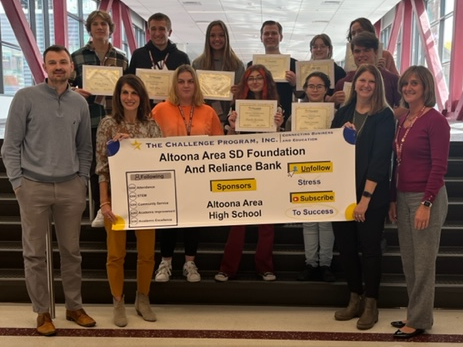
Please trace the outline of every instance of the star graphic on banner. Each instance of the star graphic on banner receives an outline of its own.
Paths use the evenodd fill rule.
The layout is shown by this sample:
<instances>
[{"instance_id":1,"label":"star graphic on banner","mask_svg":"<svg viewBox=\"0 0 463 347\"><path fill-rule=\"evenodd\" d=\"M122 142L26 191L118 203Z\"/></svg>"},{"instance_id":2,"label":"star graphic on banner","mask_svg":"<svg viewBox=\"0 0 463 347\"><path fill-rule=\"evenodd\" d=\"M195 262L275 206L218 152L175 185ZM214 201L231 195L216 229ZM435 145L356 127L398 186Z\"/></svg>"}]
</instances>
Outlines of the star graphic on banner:
<instances>
[{"instance_id":1,"label":"star graphic on banner","mask_svg":"<svg viewBox=\"0 0 463 347\"><path fill-rule=\"evenodd\" d=\"M141 143L136 140L132 143L133 148L136 149L141 150Z\"/></svg>"}]
</instances>

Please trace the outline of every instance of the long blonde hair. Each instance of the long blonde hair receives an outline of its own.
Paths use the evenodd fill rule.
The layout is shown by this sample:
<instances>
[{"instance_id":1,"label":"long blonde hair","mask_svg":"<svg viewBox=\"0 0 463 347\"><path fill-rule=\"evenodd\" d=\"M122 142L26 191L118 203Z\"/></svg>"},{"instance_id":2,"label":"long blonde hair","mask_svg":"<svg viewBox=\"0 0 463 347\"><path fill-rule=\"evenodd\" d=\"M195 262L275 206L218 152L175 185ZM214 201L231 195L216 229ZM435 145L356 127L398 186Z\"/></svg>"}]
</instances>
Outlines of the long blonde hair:
<instances>
[{"instance_id":1,"label":"long blonde hair","mask_svg":"<svg viewBox=\"0 0 463 347\"><path fill-rule=\"evenodd\" d=\"M174 72L168 98L168 101L175 105L180 105L180 100L177 91L178 78L181 73L185 72L189 72L194 80L195 88L192 103L193 104L198 107L204 104L204 98L202 92L200 88L199 81L196 72L190 65L184 64L178 67Z\"/></svg>"},{"instance_id":2,"label":"long blonde hair","mask_svg":"<svg viewBox=\"0 0 463 347\"><path fill-rule=\"evenodd\" d=\"M242 64L242 63L231 47L230 42L228 30L224 22L220 20L215 20L210 23L207 28L205 40L204 50L202 54L196 59L197 65L199 69L208 70L214 70L213 50L210 44L210 37L213 26L220 26L224 33L225 37L225 42L223 54L223 71L234 71L238 69Z\"/></svg>"}]
</instances>

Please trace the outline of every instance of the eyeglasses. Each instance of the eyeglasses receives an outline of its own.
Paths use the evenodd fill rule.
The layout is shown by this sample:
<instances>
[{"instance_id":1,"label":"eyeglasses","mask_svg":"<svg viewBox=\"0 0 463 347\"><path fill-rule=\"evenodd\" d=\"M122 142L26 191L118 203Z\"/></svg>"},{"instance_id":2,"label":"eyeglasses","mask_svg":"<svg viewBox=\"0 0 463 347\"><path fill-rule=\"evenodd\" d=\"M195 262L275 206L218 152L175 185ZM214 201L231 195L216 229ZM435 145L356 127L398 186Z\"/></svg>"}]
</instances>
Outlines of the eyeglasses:
<instances>
[{"instance_id":1,"label":"eyeglasses","mask_svg":"<svg viewBox=\"0 0 463 347\"><path fill-rule=\"evenodd\" d=\"M256 76L258 77L249 77L248 76L247 81L252 83L253 82L260 82L264 80L265 79L261 76Z\"/></svg>"},{"instance_id":2,"label":"eyeglasses","mask_svg":"<svg viewBox=\"0 0 463 347\"><path fill-rule=\"evenodd\" d=\"M307 88L313 90L321 90L325 88L325 86L320 84L318 85L309 84L308 86L307 84Z\"/></svg>"},{"instance_id":3,"label":"eyeglasses","mask_svg":"<svg viewBox=\"0 0 463 347\"><path fill-rule=\"evenodd\" d=\"M323 45L319 45L321 46L315 45L313 47L312 45L312 50L318 50L318 49L322 50L327 48L329 46Z\"/></svg>"}]
</instances>

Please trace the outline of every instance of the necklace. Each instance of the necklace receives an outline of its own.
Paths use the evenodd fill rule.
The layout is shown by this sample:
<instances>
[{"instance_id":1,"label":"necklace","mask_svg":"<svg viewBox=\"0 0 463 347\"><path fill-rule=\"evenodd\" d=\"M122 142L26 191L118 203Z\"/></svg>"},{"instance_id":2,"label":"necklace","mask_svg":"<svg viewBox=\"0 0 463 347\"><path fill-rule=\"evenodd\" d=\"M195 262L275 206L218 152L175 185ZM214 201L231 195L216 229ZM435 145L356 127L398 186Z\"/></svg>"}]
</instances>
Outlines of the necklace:
<instances>
[{"instance_id":1,"label":"necklace","mask_svg":"<svg viewBox=\"0 0 463 347\"><path fill-rule=\"evenodd\" d=\"M400 166L402 158L402 149L408 134L410 130L413 126L418 118L419 118L423 115L426 108L426 106L423 106L417 115L411 119L408 119L410 112L407 115L402 123L399 122L398 128L396 134L394 142L396 151L396 157L397 165ZM405 132L403 136L399 142L399 134L403 125L407 120L412 123L407 127Z\"/></svg>"},{"instance_id":2,"label":"necklace","mask_svg":"<svg viewBox=\"0 0 463 347\"><path fill-rule=\"evenodd\" d=\"M192 123L194 112L194 105L192 105L190 111L188 124L185 116L185 115L181 106L179 105L178 107L181 115L185 124L187 134L189 137L191 133Z\"/></svg>"},{"instance_id":3,"label":"necklace","mask_svg":"<svg viewBox=\"0 0 463 347\"><path fill-rule=\"evenodd\" d=\"M368 114L362 114L355 110L354 109L353 123L356 128L358 128L357 133L357 135L360 135L361 131L362 131L367 119L368 119ZM365 117L360 127L357 127L358 123L356 126L356 117L358 116L363 116Z\"/></svg>"}]
</instances>

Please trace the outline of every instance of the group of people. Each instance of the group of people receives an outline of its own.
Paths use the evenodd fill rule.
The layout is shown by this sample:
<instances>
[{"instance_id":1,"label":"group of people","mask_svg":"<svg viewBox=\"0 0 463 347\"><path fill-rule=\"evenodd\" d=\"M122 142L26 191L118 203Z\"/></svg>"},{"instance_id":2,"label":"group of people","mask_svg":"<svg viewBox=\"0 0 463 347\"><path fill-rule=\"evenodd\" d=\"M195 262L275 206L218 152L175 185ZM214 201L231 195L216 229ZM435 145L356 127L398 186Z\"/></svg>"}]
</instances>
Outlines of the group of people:
<instances>
[{"instance_id":1,"label":"group of people","mask_svg":"<svg viewBox=\"0 0 463 347\"><path fill-rule=\"evenodd\" d=\"M397 223L403 265L409 297L407 318L390 323L397 329L394 338L408 338L421 334L432 326L435 265L441 229L447 210L447 197L444 183L449 145L449 125L445 118L433 108L436 102L432 74L423 66L412 66L399 76L390 53L384 50L382 57L378 58L378 40L370 21L361 17L351 23L348 37L357 69L348 73L335 64L335 89L326 73L314 72L306 76L302 94L296 90L295 60L291 58L291 69L286 72L286 83L276 83L267 67L249 62L247 70L231 48L227 27L222 21L213 21L207 28L204 52L191 65L188 56L169 40L172 29L171 21L165 14L157 13L149 18L150 42L134 51L130 64L124 55L109 42L115 24L105 11L94 11L88 17L86 27L93 40L71 55L63 46L50 46L43 54L44 68L49 76L44 83L18 91L12 102L7 121L2 155L8 175L20 205L27 290L37 315L37 332L43 335L53 335L56 331L49 313L50 305L46 281L45 236L50 215L54 222L61 259L61 273L65 296L66 318L86 327L95 326L96 322L82 309L79 238L81 217L86 205L86 186L89 178L93 198L99 207L97 216L102 218L107 237L107 273L114 306L113 323L120 328L128 324L124 299L124 262L126 254L126 231L112 230L116 217L111 208L111 185L107 147L108 141L122 141L128 138L236 134L237 113L233 102L204 100L195 69L235 71L235 84L230 88L235 100L244 99L277 100L279 105L274 120L277 131L291 130L291 103L295 96L306 102L334 102L337 108L331 128L350 128L356 132L355 158L357 203L350 220L343 222L303 223L306 268L298 275L298 280L311 280L318 267L323 281L336 281L331 267L335 239L350 293L349 306L335 313L335 319L343 321L358 317L357 329L371 329L379 319L377 306L381 277L381 241L386 217ZM170 279L177 232L182 232L185 246L184 275L189 283L202 280L195 263L200 228L165 229L161 234L161 262L155 274L155 282L166 282ZM145 321L156 321L156 316L150 307L149 293L155 265L155 230L135 230L137 242L137 287L135 310ZM82 88L82 69L84 65L121 66L125 72L117 83L112 97L95 96ZM215 281L222 282L237 276L245 239L246 226L232 226ZM274 225L258 225L258 241L255 257L256 270L264 281L276 280L272 256L274 237ZM137 68L146 68L175 70L167 100L151 102L142 80L134 74ZM283 37L281 24L267 20L261 27L261 38L267 54L280 54L279 45ZM312 59L331 59L333 48L328 34L315 35L310 44ZM343 88L345 81L353 84L347 96ZM394 159L391 181L391 154Z\"/></svg>"}]
</instances>

